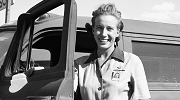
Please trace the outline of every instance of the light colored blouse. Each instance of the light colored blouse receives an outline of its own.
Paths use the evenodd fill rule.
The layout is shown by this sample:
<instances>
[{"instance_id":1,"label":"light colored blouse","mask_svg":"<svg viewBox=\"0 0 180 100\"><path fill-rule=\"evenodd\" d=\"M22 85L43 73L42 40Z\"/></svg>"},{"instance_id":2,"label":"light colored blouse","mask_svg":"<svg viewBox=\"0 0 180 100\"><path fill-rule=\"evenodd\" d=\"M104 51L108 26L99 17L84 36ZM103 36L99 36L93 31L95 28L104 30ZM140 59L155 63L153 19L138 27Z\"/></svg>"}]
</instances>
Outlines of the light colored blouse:
<instances>
[{"instance_id":1,"label":"light colored blouse","mask_svg":"<svg viewBox=\"0 0 180 100\"><path fill-rule=\"evenodd\" d=\"M76 68L75 75L75 82L74 80L75 86L75 90L77 86L77 84L79 84L82 100L123 100L142 99L146 99L150 98L150 95L147 83L146 76L144 70L143 65L139 57L135 55L134 54L119 50L117 47L106 62L100 66L98 64L97 58L97 53L95 52L90 55L91 56L85 56L81 57L76 60L75 61L75 70Z\"/></svg>"}]
</instances>

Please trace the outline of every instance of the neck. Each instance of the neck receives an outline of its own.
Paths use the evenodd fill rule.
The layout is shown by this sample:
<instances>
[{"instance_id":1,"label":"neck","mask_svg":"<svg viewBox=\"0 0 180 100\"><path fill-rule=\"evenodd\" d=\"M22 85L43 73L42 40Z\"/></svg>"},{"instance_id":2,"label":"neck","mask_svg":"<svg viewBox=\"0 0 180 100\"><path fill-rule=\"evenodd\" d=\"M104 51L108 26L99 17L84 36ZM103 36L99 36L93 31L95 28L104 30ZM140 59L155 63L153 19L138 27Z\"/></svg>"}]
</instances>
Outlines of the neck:
<instances>
[{"instance_id":1,"label":"neck","mask_svg":"<svg viewBox=\"0 0 180 100\"><path fill-rule=\"evenodd\" d=\"M107 59L114 50L116 48L113 46L109 47L111 48L105 49L98 48L97 52L98 56L101 60L103 60Z\"/></svg>"}]
</instances>

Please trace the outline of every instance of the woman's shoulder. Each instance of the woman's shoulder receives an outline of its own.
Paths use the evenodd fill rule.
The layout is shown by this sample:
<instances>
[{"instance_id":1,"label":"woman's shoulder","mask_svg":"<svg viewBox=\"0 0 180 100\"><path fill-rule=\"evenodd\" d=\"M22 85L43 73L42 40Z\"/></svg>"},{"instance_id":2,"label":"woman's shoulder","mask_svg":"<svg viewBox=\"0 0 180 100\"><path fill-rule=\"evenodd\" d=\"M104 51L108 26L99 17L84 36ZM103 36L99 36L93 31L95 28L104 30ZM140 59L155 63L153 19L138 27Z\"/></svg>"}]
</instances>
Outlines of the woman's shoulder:
<instances>
[{"instance_id":1,"label":"woman's shoulder","mask_svg":"<svg viewBox=\"0 0 180 100\"><path fill-rule=\"evenodd\" d=\"M76 59L75 60L76 63L80 64L81 63L85 63L88 58L89 58L89 55L84 55L86 56L82 56Z\"/></svg>"},{"instance_id":2,"label":"woman's shoulder","mask_svg":"<svg viewBox=\"0 0 180 100\"><path fill-rule=\"evenodd\" d=\"M132 60L138 60L139 61L140 60L139 56L136 55L136 54L124 51L123 50L125 59L128 58L130 58Z\"/></svg>"}]
</instances>

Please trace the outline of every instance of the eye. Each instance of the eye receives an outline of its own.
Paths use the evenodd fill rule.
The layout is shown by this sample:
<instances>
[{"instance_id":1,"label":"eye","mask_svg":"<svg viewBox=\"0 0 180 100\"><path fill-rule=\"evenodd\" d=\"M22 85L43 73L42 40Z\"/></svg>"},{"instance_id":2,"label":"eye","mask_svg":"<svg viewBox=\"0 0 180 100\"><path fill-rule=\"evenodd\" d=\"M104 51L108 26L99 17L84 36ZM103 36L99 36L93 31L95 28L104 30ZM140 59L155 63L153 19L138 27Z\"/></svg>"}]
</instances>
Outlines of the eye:
<instances>
[{"instance_id":1,"label":"eye","mask_svg":"<svg viewBox=\"0 0 180 100\"><path fill-rule=\"evenodd\" d=\"M96 26L97 31L98 30L102 30L104 28L101 26Z\"/></svg>"},{"instance_id":2,"label":"eye","mask_svg":"<svg viewBox=\"0 0 180 100\"><path fill-rule=\"evenodd\" d=\"M110 31L114 30L115 29L111 27L107 27L107 30Z\"/></svg>"}]
</instances>

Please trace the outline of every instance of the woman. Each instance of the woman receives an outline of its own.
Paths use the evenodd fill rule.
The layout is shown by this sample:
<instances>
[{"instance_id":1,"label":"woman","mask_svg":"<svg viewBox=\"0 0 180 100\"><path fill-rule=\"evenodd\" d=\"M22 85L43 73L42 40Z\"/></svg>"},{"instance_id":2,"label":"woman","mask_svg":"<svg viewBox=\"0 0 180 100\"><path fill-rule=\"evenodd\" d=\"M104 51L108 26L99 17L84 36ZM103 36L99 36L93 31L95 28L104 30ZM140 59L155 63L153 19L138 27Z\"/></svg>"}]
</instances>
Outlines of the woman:
<instances>
[{"instance_id":1,"label":"woman","mask_svg":"<svg viewBox=\"0 0 180 100\"><path fill-rule=\"evenodd\" d=\"M134 55L134 54L123 51L120 50L116 43L119 38L121 32L123 28L123 24L121 20L121 12L119 12L116 8L114 4L108 3L109 4L104 4L99 7L98 9L93 12L92 23L92 32L94 36L94 38L97 44L97 49L90 55L81 57L76 60L75 61L75 84L77 84L78 84L79 88L74 90L80 90L80 95L81 93L82 100L149 100L150 96L150 94L148 88L145 74L143 66L141 61L138 56ZM77 87L76 85L74 86Z\"/></svg>"}]
</instances>

